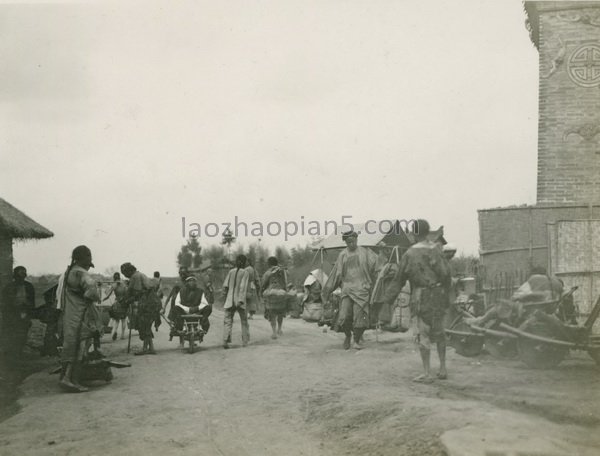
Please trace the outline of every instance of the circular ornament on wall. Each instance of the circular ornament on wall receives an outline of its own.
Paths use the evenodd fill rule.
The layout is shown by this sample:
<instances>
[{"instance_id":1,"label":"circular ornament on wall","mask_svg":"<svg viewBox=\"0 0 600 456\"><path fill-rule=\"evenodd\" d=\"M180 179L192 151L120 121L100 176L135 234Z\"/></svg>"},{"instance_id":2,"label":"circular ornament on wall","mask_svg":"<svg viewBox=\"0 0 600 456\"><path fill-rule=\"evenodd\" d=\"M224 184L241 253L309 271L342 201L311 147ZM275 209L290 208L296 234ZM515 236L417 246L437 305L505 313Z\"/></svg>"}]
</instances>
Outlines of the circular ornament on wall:
<instances>
[{"instance_id":1,"label":"circular ornament on wall","mask_svg":"<svg viewBox=\"0 0 600 456\"><path fill-rule=\"evenodd\" d=\"M584 44L576 49L570 56L567 63L567 72L571 80L579 86L588 88L600 86L600 45L596 44Z\"/></svg>"}]
</instances>

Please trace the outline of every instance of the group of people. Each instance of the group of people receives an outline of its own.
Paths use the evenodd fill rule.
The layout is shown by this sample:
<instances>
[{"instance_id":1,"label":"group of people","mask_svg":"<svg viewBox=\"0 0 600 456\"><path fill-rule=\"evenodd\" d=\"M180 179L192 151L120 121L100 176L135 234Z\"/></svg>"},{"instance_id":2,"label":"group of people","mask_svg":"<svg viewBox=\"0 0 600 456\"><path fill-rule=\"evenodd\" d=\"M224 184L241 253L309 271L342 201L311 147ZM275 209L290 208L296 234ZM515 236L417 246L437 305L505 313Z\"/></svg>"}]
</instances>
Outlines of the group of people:
<instances>
[{"instance_id":1,"label":"group of people","mask_svg":"<svg viewBox=\"0 0 600 456\"><path fill-rule=\"evenodd\" d=\"M225 277L222 290L224 299L223 308L224 313L223 332L223 347L227 350L232 342L233 321L237 312L241 323L241 332L242 346L246 346L250 339L249 321L257 311L260 300L264 300L264 316L270 322L272 330L271 338L276 339L283 334L282 327L284 318L289 306L291 295L287 290L287 272L279 264L275 256L267 259L268 269L260 280L256 271L245 255L237 255L234 266ZM167 318L174 323L171 338L183 329L182 314L201 314L201 327L206 334L210 326L208 318L211 313L214 300L214 291L210 283L198 284L198 280L186 267L179 270L180 283L174 287L166 301L165 306L171 305ZM181 338L179 344L184 344Z\"/></svg>"},{"instance_id":2,"label":"group of people","mask_svg":"<svg viewBox=\"0 0 600 456\"><path fill-rule=\"evenodd\" d=\"M446 342L443 324L444 316L449 305L449 294L451 283L451 275L449 259L453 253L450 249L447 257L439 243L429 239L430 227L426 220L420 219L414 223L414 233L417 242L408 249L401 258L396 271L383 294L383 303L391 306L407 282L410 283L410 306L415 340L418 345L424 372L414 380L427 383L433 381L430 364L430 353L432 344L436 344L440 365L437 375L439 379L447 379L447 371L445 362ZM371 294L375 281L383 266L381 259L370 249L358 245L358 234L352 230L341 235L347 246L339 255L329 277L322 291L322 301L326 303L334 290L341 289L339 309L333 326L336 330L345 334L343 349L354 348L358 350L364 348L362 339L364 331L371 326Z\"/></svg>"},{"instance_id":3,"label":"group of people","mask_svg":"<svg viewBox=\"0 0 600 456\"><path fill-rule=\"evenodd\" d=\"M151 279L127 262L113 276L113 284L105 300L113 293L116 299L110 311L113 341L117 338L119 324L124 339L127 317L131 327L137 330L143 345L136 355L155 354L152 327L158 328L169 304L168 321L172 324L170 338L182 333L184 314L201 315L200 324L205 333L209 331L214 294L211 284L200 280L186 268L180 269L180 283L174 286L163 307L158 273ZM415 320L414 326L423 364L424 372L417 380L427 381L431 380L429 360L431 344L436 343L440 362L439 378L446 378L445 353L445 339L442 321L448 302L447 295L451 276L448 262L438 245L428 239L429 225L425 220L417 220L415 234L418 241L402 257L396 274L384 297L385 302L393 302L407 280L411 286L411 306ZM101 299L96 282L88 272L93 265L91 249L82 245L73 250L71 263L60 277L56 293L57 307L62 313L62 330L63 348L61 354L62 372L60 384L67 391L81 392L86 390L79 380L82 361L91 344L100 337L103 327L99 312L93 304ZM268 258L268 269L260 279L245 255L238 255L234 266L228 273L223 284L223 348L228 349L231 343L234 315L238 313L241 323L242 346L246 346L250 339L249 321L255 313L262 298L264 305L264 315L271 325L273 340L283 335L283 321L295 293L289 292L287 273L275 257ZM352 231L342 234L347 248L341 252L329 277L322 290L322 299L325 303L338 286L341 291L339 310L334 327L345 334L343 349L363 349L363 332L370 327L369 303L372 286L382 265L378 256L369 249L357 246L358 233ZM14 303L11 309L2 308L4 325L11 325L21 340L27 333L23 315L34 307L33 288L27 281L25 268L15 268L15 282L3 291L3 302Z\"/></svg>"},{"instance_id":4,"label":"group of people","mask_svg":"<svg viewBox=\"0 0 600 456\"><path fill-rule=\"evenodd\" d=\"M71 263L65 272L60 276L56 295L58 308L62 311L62 345L61 360L62 368L60 386L65 390L71 392L84 392L88 389L80 383L81 371L83 363L92 343L96 350L99 346L99 340L103 331L103 322L95 303L101 300L96 280L90 275L89 270L93 266L91 250L82 244L73 250ZM159 276L151 279L136 269L133 264L126 262L120 266L121 273L129 280L126 284L121 283L120 274L114 273L114 283L110 293L115 293L116 301L111 311L113 322L113 339L116 339L116 322L120 320L123 333L125 317L129 316L129 325L138 331L139 336L143 343L143 349L135 354L155 354L153 342L152 324L157 328L160 324L161 301L159 296L160 284Z\"/></svg>"},{"instance_id":5,"label":"group of people","mask_svg":"<svg viewBox=\"0 0 600 456\"><path fill-rule=\"evenodd\" d=\"M347 246L339 255L331 272L321 291L321 300L326 303L335 289L340 296L338 310L334 318L334 328L345 335L343 349L364 349L363 332L372 326L373 299L372 292L378 273L390 275L382 292L377 293L379 304L391 306L408 282L410 289L411 324L424 370L414 381L429 383L436 379L431 373L431 349L435 345L439 360L438 380L447 378L444 320L450 304L452 281L450 261L456 249L443 249L440 243L429 238L430 228L427 220L419 219L414 224L415 243L402 256L394 269L384 268L380 257L369 249L358 245L358 233L349 230L341 235ZM125 337L125 323L128 318L130 327L137 330L143 345L136 355L155 354L152 326L156 331L170 306L166 319L171 328L170 339L178 335L182 344L183 316L187 314L200 315L199 323L204 333L209 332L212 309L215 298L212 285L186 268L179 269L180 281L172 289L163 306L159 272L150 279L128 261L113 276L113 284L105 300L113 293L116 301L111 308L112 339L116 340L119 323L121 327L121 338ZM97 284L88 271L93 266L91 249L82 245L73 250L71 263L60 277L56 291L57 308L62 314L62 372L60 384L66 391L79 392L88 390L79 381L82 362L92 343L96 344L104 328L97 307L91 304L101 301ZM260 301L264 302L264 315L271 325L273 340L283 335L283 320L296 294L289 290L287 273L275 257L268 258L268 269L260 279L245 255L238 255L234 266L228 273L223 284L223 348L230 348L235 313L240 317L242 346L246 346L250 339L249 321L256 312ZM2 336L11 335L13 343L22 346L27 335L27 319L35 306L33 286L25 280L27 274L24 267L14 269L14 281L2 290ZM524 284L535 291L541 286L533 275L532 283ZM552 282L552 296L562 291ZM121 273L127 279L122 282Z\"/></svg>"}]
</instances>

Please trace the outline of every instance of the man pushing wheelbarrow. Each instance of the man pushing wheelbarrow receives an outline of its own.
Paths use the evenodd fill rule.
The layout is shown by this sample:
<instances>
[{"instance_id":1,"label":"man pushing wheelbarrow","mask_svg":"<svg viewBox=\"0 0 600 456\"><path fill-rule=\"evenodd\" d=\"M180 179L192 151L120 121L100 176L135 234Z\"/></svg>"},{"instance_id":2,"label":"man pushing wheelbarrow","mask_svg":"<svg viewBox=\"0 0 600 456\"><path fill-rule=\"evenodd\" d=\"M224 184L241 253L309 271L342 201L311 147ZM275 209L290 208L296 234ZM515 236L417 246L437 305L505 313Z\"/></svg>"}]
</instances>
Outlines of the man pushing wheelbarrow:
<instances>
[{"instance_id":1,"label":"man pushing wheelbarrow","mask_svg":"<svg viewBox=\"0 0 600 456\"><path fill-rule=\"evenodd\" d=\"M179 336L180 348L183 348L185 340L188 340L190 344L190 352L194 351L195 342L201 342L204 336L208 331L210 327L209 317L212 312L212 306L207 301L202 288L199 287L195 276L191 275L184 279L184 285L176 294L173 298L171 311L169 313L170 320L167 320L171 328L170 337Z\"/></svg>"}]
</instances>

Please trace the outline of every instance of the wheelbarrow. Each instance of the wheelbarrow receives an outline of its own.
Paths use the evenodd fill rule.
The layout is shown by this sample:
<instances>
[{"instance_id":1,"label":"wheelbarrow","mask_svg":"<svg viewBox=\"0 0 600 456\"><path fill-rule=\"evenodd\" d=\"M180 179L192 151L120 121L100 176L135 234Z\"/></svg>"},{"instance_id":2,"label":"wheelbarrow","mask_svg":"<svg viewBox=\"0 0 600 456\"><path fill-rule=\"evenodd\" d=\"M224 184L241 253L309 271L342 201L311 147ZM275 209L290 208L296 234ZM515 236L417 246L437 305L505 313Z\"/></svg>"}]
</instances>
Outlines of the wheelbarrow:
<instances>
[{"instance_id":1,"label":"wheelbarrow","mask_svg":"<svg viewBox=\"0 0 600 456\"><path fill-rule=\"evenodd\" d=\"M479 356L483 349L485 336L483 334L473 331L470 326L465 321L465 319L474 318L478 316L476 310L478 308L475 297L468 297L467 299L455 302L451 308L449 323L445 330L448 340L448 344L454 348L456 352L462 356L469 357Z\"/></svg>"},{"instance_id":2,"label":"wheelbarrow","mask_svg":"<svg viewBox=\"0 0 600 456\"><path fill-rule=\"evenodd\" d=\"M171 337L178 337L182 340L188 342L188 353L195 353L196 343L200 344L201 343L206 332L202 329L201 324L202 315L196 314L190 314L180 315L183 322L183 328L180 330L176 329L175 324L161 313L161 316L171 329Z\"/></svg>"},{"instance_id":3,"label":"wheelbarrow","mask_svg":"<svg viewBox=\"0 0 600 456\"><path fill-rule=\"evenodd\" d=\"M500 331L517 338L518 355L521 360L531 368L551 368L557 366L566 356L570 350L582 350L587 352L596 363L600 365L600 335L592 333L594 325L600 313L600 296L596 302L590 314L583 325L568 324L562 321L555 315L547 313L539 309L534 310L518 328L504 322L499 324Z\"/></svg>"},{"instance_id":4,"label":"wheelbarrow","mask_svg":"<svg viewBox=\"0 0 600 456\"><path fill-rule=\"evenodd\" d=\"M536 314L536 321L546 316L563 325L566 314L564 305L571 297L578 287L574 287L558 300L541 302L531 302L519 303L512 301L500 301L499 310L504 308L505 315L502 310L497 311L495 318L489 320L480 326L469 322L474 316L467 307L458 308L458 315L446 331L449 337L450 344L460 354L464 356L476 356L480 354L484 346L491 355L498 358L513 358L521 354L520 345L526 345L523 340L519 345L519 336L513 332L508 331L501 325L507 325L517 329L529 328L533 331L540 331L536 328L541 324L533 322L532 316ZM528 364L535 362L531 360ZM518 311L514 312L515 307Z\"/></svg>"},{"instance_id":5,"label":"wheelbarrow","mask_svg":"<svg viewBox=\"0 0 600 456\"><path fill-rule=\"evenodd\" d=\"M200 344L203 340L205 333L201 327L201 323L202 315L195 314L181 315L184 324L182 330L177 332L177 335L181 337L188 342L188 351L191 355L195 352L196 342Z\"/></svg>"}]
</instances>

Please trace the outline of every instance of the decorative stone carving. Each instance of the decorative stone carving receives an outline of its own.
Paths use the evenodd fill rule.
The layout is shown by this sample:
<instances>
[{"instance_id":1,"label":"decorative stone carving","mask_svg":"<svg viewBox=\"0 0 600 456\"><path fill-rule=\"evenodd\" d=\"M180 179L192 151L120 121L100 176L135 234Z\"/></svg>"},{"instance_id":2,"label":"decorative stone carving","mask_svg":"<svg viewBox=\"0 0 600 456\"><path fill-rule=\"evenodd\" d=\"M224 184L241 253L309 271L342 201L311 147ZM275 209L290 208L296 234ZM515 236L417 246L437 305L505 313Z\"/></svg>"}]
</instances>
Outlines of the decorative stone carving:
<instances>
[{"instance_id":1,"label":"decorative stone carving","mask_svg":"<svg viewBox=\"0 0 600 456\"><path fill-rule=\"evenodd\" d=\"M579 86L588 88L600 86L600 45L596 44L585 44L578 47L570 56L567 63L567 72L571 80Z\"/></svg>"},{"instance_id":2,"label":"decorative stone carving","mask_svg":"<svg viewBox=\"0 0 600 456\"><path fill-rule=\"evenodd\" d=\"M584 24L596 27L600 27L600 13L593 14L587 13L577 13L571 12L569 13L557 13L556 17L562 20L570 22L580 22Z\"/></svg>"},{"instance_id":3,"label":"decorative stone carving","mask_svg":"<svg viewBox=\"0 0 600 456\"><path fill-rule=\"evenodd\" d=\"M555 57L550 60L550 68L546 74L540 74L540 77L546 79L553 75L558 69L563 62L566 52L566 47L561 37L558 35L557 40L558 42Z\"/></svg>"},{"instance_id":4,"label":"decorative stone carving","mask_svg":"<svg viewBox=\"0 0 600 456\"><path fill-rule=\"evenodd\" d=\"M600 124L587 123L580 126L572 128L566 131L563 136L563 141L566 141L570 135L575 134L582 138L585 142L592 142L596 136L600 133Z\"/></svg>"}]
</instances>

